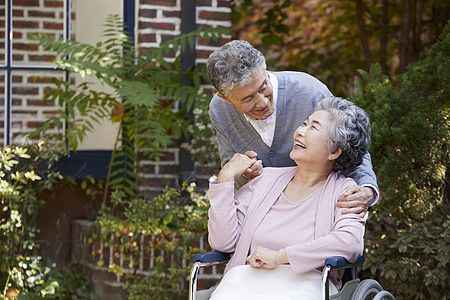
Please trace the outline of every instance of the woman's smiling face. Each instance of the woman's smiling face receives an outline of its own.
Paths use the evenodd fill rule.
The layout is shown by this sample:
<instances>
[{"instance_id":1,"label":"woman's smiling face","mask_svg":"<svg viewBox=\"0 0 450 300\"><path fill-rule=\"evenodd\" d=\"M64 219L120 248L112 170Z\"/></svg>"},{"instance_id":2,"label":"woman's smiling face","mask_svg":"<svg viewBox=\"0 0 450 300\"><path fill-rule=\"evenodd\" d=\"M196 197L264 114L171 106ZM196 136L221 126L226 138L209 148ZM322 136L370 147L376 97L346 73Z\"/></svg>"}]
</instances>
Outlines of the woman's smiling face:
<instances>
[{"instance_id":1,"label":"woman's smiling face","mask_svg":"<svg viewBox=\"0 0 450 300\"><path fill-rule=\"evenodd\" d=\"M330 150L328 148L328 141L330 133L330 125L331 121L329 112L322 110L314 112L310 117L309 116L300 127L298 127L294 134L294 145L290 155L291 159L297 162L312 162L316 161L321 162L329 161Z\"/></svg>"}]
</instances>

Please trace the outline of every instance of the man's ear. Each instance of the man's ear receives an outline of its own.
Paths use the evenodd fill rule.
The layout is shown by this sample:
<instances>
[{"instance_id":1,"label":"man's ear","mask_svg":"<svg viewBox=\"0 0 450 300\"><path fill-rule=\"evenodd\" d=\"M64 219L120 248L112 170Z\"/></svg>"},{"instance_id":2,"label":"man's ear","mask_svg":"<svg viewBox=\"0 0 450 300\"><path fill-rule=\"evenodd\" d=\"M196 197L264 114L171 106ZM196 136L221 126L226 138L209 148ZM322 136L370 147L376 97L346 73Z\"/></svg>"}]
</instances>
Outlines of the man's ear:
<instances>
[{"instance_id":1,"label":"man's ear","mask_svg":"<svg viewBox=\"0 0 450 300\"><path fill-rule=\"evenodd\" d=\"M217 92L217 95L223 99L229 104L233 104L230 99L222 94L223 93Z\"/></svg>"},{"instance_id":2,"label":"man's ear","mask_svg":"<svg viewBox=\"0 0 450 300\"><path fill-rule=\"evenodd\" d=\"M329 154L328 159L331 160L336 160L342 153L342 149L338 147L338 148Z\"/></svg>"}]
</instances>

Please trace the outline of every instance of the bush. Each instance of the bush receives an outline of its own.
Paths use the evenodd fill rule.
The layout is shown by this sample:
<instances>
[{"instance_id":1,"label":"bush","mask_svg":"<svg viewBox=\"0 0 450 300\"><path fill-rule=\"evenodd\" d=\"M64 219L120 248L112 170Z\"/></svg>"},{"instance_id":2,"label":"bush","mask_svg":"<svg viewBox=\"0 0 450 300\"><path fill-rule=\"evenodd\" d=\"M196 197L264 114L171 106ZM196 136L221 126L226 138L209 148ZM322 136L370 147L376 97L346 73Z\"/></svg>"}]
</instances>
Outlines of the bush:
<instances>
[{"instance_id":1,"label":"bush","mask_svg":"<svg viewBox=\"0 0 450 300\"><path fill-rule=\"evenodd\" d=\"M186 282L189 272L189 262L192 255L200 251L196 243L200 237L205 236L207 226L209 202L204 194L197 193L195 184L183 184L182 190L167 187L164 192L151 199L143 195L129 199L122 191L116 191L111 194L112 206L102 206L95 227L101 229L100 237L105 247L111 247L122 252L124 261L123 267L113 264L108 266L110 271L120 277L123 276L128 299L172 299L176 297L185 295L187 289ZM155 251L155 258L153 266L141 270L139 262L141 255ZM103 266L104 261L98 261L98 265ZM95 232L100 232L96 230L93 235L93 239L97 238ZM110 240L113 234L115 240Z\"/></svg>"},{"instance_id":2,"label":"bush","mask_svg":"<svg viewBox=\"0 0 450 300\"><path fill-rule=\"evenodd\" d=\"M385 289L389 290L399 299L446 299L449 290L447 268L449 257L448 242L450 238L449 201L448 196L449 134L450 64L450 22L443 32L439 41L431 49L426 59L410 66L407 72L392 81L381 75L379 66L373 66L370 73L360 71L362 78L357 80L357 93L352 99L367 111L372 120L372 140L371 153L381 192L381 199L371 212L367 226L366 241L366 249L367 259L365 267L370 276L378 279Z\"/></svg>"},{"instance_id":3,"label":"bush","mask_svg":"<svg viewBox=\"0 0 450 300\"><path fill-rule=\"evenodd\" d=\"M2 288L0 299L8 298L31 299L52 299L70 296L75 300L88 295L85 280L77 279L77 274L61 270L49 261L43 261L39 255L39 249L35 239L37 231L36 224L36 217L38 210L46 204L41 194L47 190L53 190L62 182L63 178L60 173L54 170L53 166L64 153L57 147L45 142L41 141L36 144L32 144L21 147L10 147L0 148L0 202L1 206L0 221L1 244L0 251L0 283Z\"/></svg>"}]
</instances>

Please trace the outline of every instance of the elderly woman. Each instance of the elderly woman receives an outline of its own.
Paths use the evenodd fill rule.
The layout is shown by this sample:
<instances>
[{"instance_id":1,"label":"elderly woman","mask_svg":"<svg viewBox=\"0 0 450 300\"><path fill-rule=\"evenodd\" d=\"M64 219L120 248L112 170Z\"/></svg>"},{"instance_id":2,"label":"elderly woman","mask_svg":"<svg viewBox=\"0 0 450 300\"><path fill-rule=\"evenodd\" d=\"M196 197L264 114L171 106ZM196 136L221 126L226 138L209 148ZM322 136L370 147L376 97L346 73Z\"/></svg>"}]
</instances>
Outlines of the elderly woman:
<instances>
[{"instance_id":1,"label":"elderly woman","mask_svg":"<svg viewBox=\"0 0 450 300\"><path fill-rule=\"evenodd\" d=\"M221 170L216 181L210 184L209 241L212 248L224 252L235 252L228 264L223 279L210 299L313 299L321 297L321 276L319 270L327 257L342 256L353 262L362 252L365 220L355 214L343 214L342 209L336 206L337 199L348 188L356 185L355 181L340 174L359 165L370 144L370 120L363 110L347 100L329 96L318 103L314 112L295 132L290 156L296 163L297 167L264 168L262 175L253 179L235 193L233 185L235 178L243 174L256 160L244 155L236 153ZM330 292L335 294L341 286L341 274L334 274Z\"/></svg>"}]
</instances>

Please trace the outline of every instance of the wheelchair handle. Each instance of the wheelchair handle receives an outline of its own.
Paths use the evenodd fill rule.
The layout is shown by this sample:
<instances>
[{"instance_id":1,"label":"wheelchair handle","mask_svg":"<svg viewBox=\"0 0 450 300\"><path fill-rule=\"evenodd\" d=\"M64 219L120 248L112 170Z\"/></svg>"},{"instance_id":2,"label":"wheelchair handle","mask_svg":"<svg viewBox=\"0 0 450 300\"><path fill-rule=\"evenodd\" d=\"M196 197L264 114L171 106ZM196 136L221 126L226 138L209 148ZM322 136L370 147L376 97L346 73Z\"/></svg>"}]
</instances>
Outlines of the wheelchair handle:
<instances>
[{"instance_id":1,"label":"wheelchair handle","mask_svg":"<svg viewBox=\"0 0 450 300\"><path fill-rule=\"evenodd\" d=\"M195 254L191 257L192 262L199 262L204 263L216 261L228 261L230 258L232 253L224 253L217 251L209 251L211 252L199 253Z\"/></svg>"}]
</instances>

